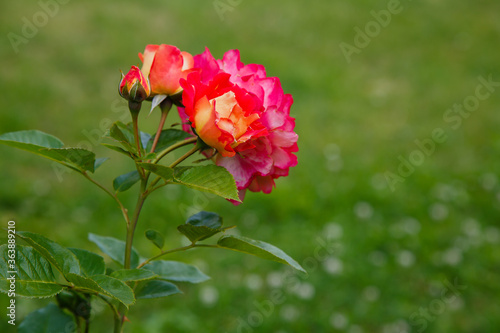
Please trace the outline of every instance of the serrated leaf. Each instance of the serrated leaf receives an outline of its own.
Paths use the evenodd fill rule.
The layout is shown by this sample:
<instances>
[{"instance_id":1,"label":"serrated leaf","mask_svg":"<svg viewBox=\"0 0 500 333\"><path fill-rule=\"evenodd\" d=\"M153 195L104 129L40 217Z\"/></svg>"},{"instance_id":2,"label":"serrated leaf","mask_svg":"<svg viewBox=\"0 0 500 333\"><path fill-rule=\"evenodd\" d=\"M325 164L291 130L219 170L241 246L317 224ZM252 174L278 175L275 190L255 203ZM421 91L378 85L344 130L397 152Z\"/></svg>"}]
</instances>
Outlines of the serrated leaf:
<instances>
[{"instance_id":1,"label":"serrated leaf","mask_svg":"<svg viewBox=\"0 0 500 333\"><path fill-rule=\"evenodd\" d=\"M155 151L155 152L159 152L178 142L187 139L193 136L184 131L176 129L166 129L161 132ZM151 150L154 139L154 137L147 143L147 151Z\"/></svg>"},{"instance_id":2,"label":"serrated leaf","mask_svg":"<svg viewBox=\"0 0 500 333\"><path fill-rule=\"evenodd\" d=\"M94 172L95 160L95 153L84 149L78 148L60 148L58 149L40 149L39 152L44 156L55 161L60 162L65 165L65 163L75 167L79 170Z\"/></svg>"},{"instance_id":3,"label":"serrated leaf","mask_svg":"<svg viewBox=\"0 0 500 333\"><path fill-rule=\"evenodd\" d=\"M81 272L86 276L90 276L98 274L105 274L105 265L103 257L99 255L89 251L81 249L73 248L68 248L77 258L80 264Z\"/></svg>"},{"instance_id":4,"label":"serrated leaf","mask_svg":"<svg viewBox=\"0 0 500 333\"><path fill-rule=\"evenodd\" d=\"M202 211L189 217L185 224L178 226L177 229L189 239L192 243L206 239L224 230L222 227L222 218L218 214L211 212Z\"/></svg>"},{"instance_id":5,"label":"serrated leaf","mask_svg":"<svg viewBox=\"0 0 500 333\"><path fill-rule=\"evenodd\" d=\"M57 269L65 276L70 273L80 274L80 265L78 260L72 252L66 248L38 234L24 231L19 231L15 234L34 248Z\"/></svg>"},{"instance_id":6,"label":"serrated leaf","mask_svg":"<svg viewBox=\"0 0 500 333\"><path fill-rule=\"evenodd\" d=\"M117 299L122 303L127 306L132 305L135 301L134 292L127 284L120 280L106 275L96 275L91 277L97 284L109 294L113 297Z\"/></svg>"},{"instance_id":7,"label":"serrated leaf","mask_svg":"<svg viewBox=\"0 0 500 333\"><path fill-rule=\"evenodd\" d=\"M149 229L145 231L145 235L148 240L149 240L157 247L161 250L163 248L165 241L164 237L161 233L157 231L152 229Z\"/></svg>"},{"instance_id":8,"label":"serrated leaf","mask_svg":"<svg viewBox=\"0 0 500 333\"><path fill-rule=\"evenodd\" d=\"M44 307L28 314L20 324L17 333L44 333L67 332L69 327L77 327L74 321L74 317L66 313L55 304L52 303Z\"/></svg>"},{"instance_id":9,"label":"serrated leaf","mask_svg":"<svg viewBox=\"0 0 500 333\"><path fill-rule=\"evenodd\" d=\"M280 249L270 244L263 242L240 236L226 235L220 238L217 244L219 247L241 252L254 255L261 258L271 260L289 265L298 270L307 273L297 262Z\"/></svg>"},{"instance_id":10,"label":"serrated leaf","mask_svg":"<svg viewBox=\"0 0 500 333\"><path fill-rule=\"evenodd\" d=\"M197 190L215 194L224 198L242 202L239 198L235 182L233 176L223 167L212 165L203 165L205 166L183 167L178 167L174 168L174 182Z\"/></svg>"},{"instance_id":11,"label":"serrated leaf","mask_svg":"<svg viewBox=\"0 0 500 333\"><path fill-rule=\"evenodd\" d=\"M140 283L136 290L135 294L137 299L147 299L164 297L179 293L182 293L175 284L166 281L158 280L154 280L152 281L148 281Z\"/></svg>"},{"instance_id":12,"label":"serrated leaf","mask_svg":"<svg viewBox=\"0 0 500 333\"><path fill-rule=\"evenodd\" d=\"M172 261L158 260L145 265L145 269L146 268L157 274L159 278L172 281L180 282L201 283L211 278L203 273L195 266L176 261Z\"/></svg>"},{"instance_id":13,"label":"serrated leaf","mask_svg":"<svg viewBox=\"0 0 500 333\"><path fill-rule=\"evenodd\" d=\"M118 270L113 272L110 276L125 282L130 281L138 281L149 280L158 277L153 271L145 269L124 269L122 270Z\"/></svg>"},{"instance_id":14,"label":"serrated leaf","mask_svg":"<svg viewBox=\"0 0 500 333\"><path fill-rule=\"evenodd\" d=\"M117 177L113 180L113 188L118 192L122 192L127 190L133 186L135 184L141 179L139 174L137 170L135 170L128 173L121 175Z\"/></svg>"},{"instance_id":15,"label":"serrated leaf","mask_svg":"<svg viewBox=\"0 0 500 333\"><path fill-rule=\"evenodd\" d=\"M112 237L100 236L95 234L89 233L88 238L89 240L97 245L102 252L106 254L112 259L118 263L123 266L124 265L125 249L125 242L119 240ZM139 256L136 250L132 247L131 258L131 267L133 268L137 267L139 260Z\"/></svg>"},{"instance_id":16,"label":"serrated leaf","mask_svg":"<svg viewBox=\"0 0 500 333\"><path fill-rule=\"evenodd\" d=\"M62 148L64 144L61 140L56 137L38 130L25 130L23 131L11 132L0 135L0 142L8 145L33 152L35 152L42 147L45 148Z\"/></svg>"},{"instance_id":17,"label":"serrated leaf","mask_svg":"<svg viewBox=\"0 0 500 333\"><path fill-rule=\"evenodd\" d=\"M69 274L68 279L72 284L73 282L75 288L85 292L95 292L105 296L109 296L128 306L135 302L132 289L123 282L115 278L103 274L99 274L89 277L85 277L74 274Z\"/></svg>"},{"instance_id":18,"label":"serrated leaf","mask_svg":"<svg viewBox=\"0 0 500 333\"><path fill-rule=\"evenodd\" d=\"M87 171L94 172L95 159L95 155L93 152L79 148L63 148L63 143L57 138L53 136L37 130L30 130L26 131L22 131L6 133L0 136L0 143L28 151L43 157L53 160L74 170L82 172L83 171Z\"/></svg>"},{"instance_id":19,"label":"serrated leaf","mask_svg":"<svg viewBox=\"0 0 500 333\"><path fill-rule=\"evenodd\" d=\"M173 183L179 184L201 191L215 194L227 199L231 199L240 202L235 182L233 177L225 168L213 165L209 165L189 167L177 167L173 169L165 166L149 163L140 163L139 165L145 169L154 173L160 176L167 181L173 181Z\"/></svg>"},{"instance_id":20,"label":"serrated leaf","mask_svg":"<svg viewBox=\"0 0 500 333\"><path fill-rule=\"evenodd\" d=\"M16 245L15 251L10 253L7 244L0 245L0 292L9 293L11 281L7 279L15 276L15 291L16 295L26 297L50 297L55 295L62 291L63 287L57 283L56 278L52 270L51 264L32 247L20 245ZM9 265L15 263L15 268ZM8 271L14 271L18 272L14 274ZM15 260L10 263L9 260ZM15 257L11 255L15 253Z\"/></svg>"},{"instance_id":21,"label":"serrated leaf","mask_svg":"<svg viewBox=\"0 0 500 333\"><path fill-rule=\"evenodd\" d=\"M172 181L173 177L174 169L165 166L149 163L139 163L138 165L146 170L152 172L161 177L166 181Z\"/></svg>"}]
</instances>

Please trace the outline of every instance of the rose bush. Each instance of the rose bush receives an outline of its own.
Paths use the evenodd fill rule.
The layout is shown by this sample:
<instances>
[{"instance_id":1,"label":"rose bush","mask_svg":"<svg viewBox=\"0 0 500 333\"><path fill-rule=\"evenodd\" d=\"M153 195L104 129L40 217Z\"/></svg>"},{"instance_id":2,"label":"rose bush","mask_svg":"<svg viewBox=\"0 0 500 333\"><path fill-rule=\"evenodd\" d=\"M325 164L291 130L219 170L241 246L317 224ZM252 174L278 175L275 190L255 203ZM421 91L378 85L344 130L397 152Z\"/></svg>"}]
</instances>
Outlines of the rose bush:
<instances>
[{"instance_id":1,"label":"rose bush","mask_svg":"<svg viewBox=\"0 0 500 333\"><path fill-rule=\"evenodd\" d=\"M59 168L69 168L95 185L113 200L121 212L126 233L124 240L89 233L88 238L109 260L105 261L101 255L84 249L67 248L41 235L24 231L9 232L9 244L0 245L0 272L16 271L16 296L35 298L55 297L57 304L51 304L27 315L19 326L19 333L46 332L59 332L61 327L76 327L79 332L90 332L92 306L97 298L109 305L113 318L113 332L122 333L131 306L140 300L165 297L181 293L178 282L201 283L210 278L196 267L183 262L161 259L171 254L196 248L206 250L212 248L241 252L288 265L302 272L303 268L282 250L268 243L225 232L235 226L223 226L222 217L215 212L201 211L189 216L174 230L189 241L187 246L165 248L167 238L159 231L150 228L143 235L158 249L157 253L146 257L140 254L133 244L144 203L153 192L173 184L219 196L234 203L241 202L246 189L270 193L276 178L287 175L290 167L296 165L297 135L294 131L294 119L289 116L292 97L283 93L279 79L267 77L263 65L242 65L238 51L228 51L222 60L215 60L208 50L194 58L189 54L169 45L148 45L142 55L143 67L132 66L129 72L121 77L119 94L127 100L131 118L128 125L116 120L104 136L103 146L131 160L130 171L115 177L110 184L100 183L93 175L109 159L84 148L66 147L60 139L38 130L27 130L0 134L0 143L28 151L51 160ZM162 114L154 135L141 131L139 124L140 109L151 100L151 110L159 106ZM183 130L164 126L172 104L177 105L184 121ZM137 201L132 208L121 197L121 193L131 189L136 183ZM188 158L201 152L218 165L190 163ZM0 274L0 292L10 293L13 277ZM24 243L12 251L10 240L22 239ZM203 241L216 235L220 236L215 244ZM176 157L171 154L185 149L190 149ZM122 166L123 161L115 162L113 158L109 163ZM21 259L16 263L11 252Z\"/></svg>"},{"instance_id":2,"label":"rose bush","mask_svg":"<svg viewBox=\"0 0 500 333\"><path fill-rule=\"evenodd\" d=\"M194 66L199 72L188 75L186 79L180 79L183 90L182 102L185 108L179 108L179 114L185 122L184 130L191 132L191 126L204 142L215 149L214 161L217 165L225 167L234 177L242 200L247 188L251 191L269 193L275 185L274 179L288 175L289 169L297 164L297 157L293 153L298 151L297 141L298 136L294 131L295 119L290 116L290 108L293 102L292 96L283 92L280 81L277 77L267 77L265 69L262 65L254 64L243 65L238 49L225 52L223 59L215 59L207 48L204 53L194 56Z\"/></svg>"}]
</instances>

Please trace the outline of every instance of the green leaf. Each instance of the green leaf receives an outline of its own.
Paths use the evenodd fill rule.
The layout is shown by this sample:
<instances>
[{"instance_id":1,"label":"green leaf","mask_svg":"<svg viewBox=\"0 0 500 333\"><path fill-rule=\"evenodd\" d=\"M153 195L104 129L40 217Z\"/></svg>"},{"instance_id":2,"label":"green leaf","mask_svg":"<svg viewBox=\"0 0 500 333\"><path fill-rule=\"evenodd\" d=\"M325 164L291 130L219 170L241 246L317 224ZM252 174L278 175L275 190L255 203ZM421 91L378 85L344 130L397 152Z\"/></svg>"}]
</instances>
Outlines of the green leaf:
<instances>
[{"instance_id":1,"label":"green leaf","mask_svg":"<svg viewBox=\"0 0 500 333\"><path fill-rule=\"evenodd\" d=\"M136 290L135 294L137 299L147 299L164 297L179 293L182 293L175 284L166 281L156 280L148 281L140 283Z\"/></svg>"},{"instance_id":2,"label":"green leaf","mask_svg":"<svg viewBox=\"0 0 500 333\"><path fill-rule=\"evenodd\" d=\"M153 271L145 269L124 269L122 270L118 270L113 272L110 276L118 279L122 281L140 281L152 279L158 277Z\"/></svg>"},{"instance_id":3,"label":"green leaf","mask_svg":"<svg viewBox=\"0 0 500 333\"><path fill-rule=\"evenodd\" d=\"M157 247L161 250L163 248L165 241L164 236L159 232L155 230L151 229L147 230L146 229L145 235L148 240L149 240Z\"/></svg>"},{"instance_id":4,"label":"green leaf","mask_svg":"<svg viewBox=\"0 0 500 333\"><path fill-rule=\"evenodd\" d=\"M198 269L194 266L180 262L174 261L169 261L159 260L157 261L153 261L144 267L150 270L157 274L159 278L172 281L183 282L198 283L203 282L211 278L205 274Z\"/></svg>"},{"instance_id":5,"label":"green leaf","mask_svg":"<svg viewBox=\"0 0 500 333\"><path fill-rule=\"evenodd\" d=\"M165 166L148 163L140 163L139 166L160 176L167 181L173 181L173 183L180 184L197 190L215 194L227 199L231 199L240 202L235 182L233 177L225 168L213 165L209 165L189 167L177 167L173 169Z\"/></svg>"},{"instance_id":6,"label":"green leaf","mask_svg":"<svg viewBox=\"0 0 500 333\"><path fill-rule=\"evenodd\" d=\"M270 244L264 242L251 239L245 237L225 235L220 238L217 244L219 247L241 252L254 255L261 258L271 260L285 264L287 264L300 271L307 273L297 262L280 249Z\"/></svg>"},{"instance_id":7,"label":"green leaf","mask_svg":"<svg viewBox=\"0 0 500 333\"><path fill-rule=\"evenodd\" d=\"M173 180L173 176L174 170L171 168L165 166L149 163L139 163L138 165L146 170L150 171L156 174L161 177L166 181L171 181Z\"/></svg>"},{"instance_id":8,"label":"green leaf","mask_svg":"<svg viewBox=\"0 0 500 333\"><path fill-rule=\"evenodd\" d=\"M0 135L0 142L11 146L30 151L35 152L41 147L48 148L62 148L64 144L61 140L56 137L40 131L36 130L26 130L24 131L11 132Z\"/></svg>"},{"instance_id":9,"label":"green leaf","mask_svg":"<svg viewBox=\"0 0 500 333\"><path fill-rule=\"evenodd\" d=\"M66 313L55 304L52 303L44 307L28 314L19 326L17 333L45 333L66 332L73 331L76 327L74 317Z\"/></svg>"},{"instance_id":10,"label":"green leaf","mask_svg":"<svg viewBox=\"0 0 500 333\"><path fill-rule=\"evenodd\" d=\"M81 249L73 248L68 248L77 258L80 264L81 272L86 276L90 276L98 274L105 274L105 265L103 257L99 255L89 251Z\"/></svg>"},{"instance_id":11,"label":"green leaf","mask_svg":"<svg viewBox=\"0 0 500 333\"><path fill-rule=\"evenodd\" d=\"M94 172L95 158L95 154L92 152L84 149L76 148L63 148L63 143L57 138L53 136L37 130L28 130L26 131L22 131L6 133L0 136L0 143L28 151L55 161L60 163L74 170L82 172L85 171L89 171Z\"/></svg>"},{"instance_id":12,"label":"green leaf","mask_svg":"<svg viewBox=\"0 0 500 333\"><path fill-rule=\"evenodd\" d=\"M24 231L19 231L15 234L34 248L56 268L65 276L70 273L80 274L80 264L76 256L68 249L38 234Z\"/></svg>"},{"instance_id":13,"label":"green leaf","mask_svg":"<svg viewBox=\"0 0 500 333\"><path fill-rule=\"evenodd\" d=\"M57 149L39 149L40 154L50 159L57 161L64 165L72 168L78 171L80 170L94 172L95 166L95 153L84 149L78 148L61 148Z\"/></svg>"},{"instance_id":14,"label":"green leaf","mask_svg":"<svg viewBox=\"0 0 500 333\"><path fill-rule=\"evenodd\" d=\"M111 144L101 143L101 145L107 148L123 154L129 157L131 156L129 152L128 152L122 148Z\"/></svg>"},{"instance_id":15,"label":"green leaf","mask_svg":"<svg viewBox=\"0 0 500 333\"><path fill-rule=\"evenodd\" d=\"M155 151L155 152L159 152L178 142L186 139L191 137L191 135L184 131L176 129L166 129L161 132ZM147 144L147 151L151 150L154 139L154 137L149 140Z\"/></svg>"},{"instance_id":16,"label":"green leaf","mask_svg":"<svg viewBox=\"0 0 500 333\"><path fill-rule=\"evenodd\" d=\"M206 239L228 228L222 228L222 218L218 214L211 212L202 211L189 217L185 224L178 226L177 229L189 239L193 243Z\"/></svg>"},{"instance_id":17,"label":"green leaf","mask_svg":"<svg viewBox=\"0 0 500 333\"><path fill-rule=\"evenodd\" d=\"M110 138L118 142L124 147L126 151L136 154L138 149L135 146L135 141L133 132L130 127L118 121L113 124L109 130L105 135L105 137Z\"/></svg>"},{"instance_id":18,"label":"green leaf","mask_svg":"<svg viewBox=\"0 0 500 333\"><path fill-rule=\"evenodd\" d=\"M95 160L94 169L95 170L100 167L103 163L109 159L110 158L104 157L106 158L98 158Z\"/></svg>"},{"instance_id":19,"label":"green leaf","mask_svg":"<svg viewBox=\"0 0 500 333\"><path fill-rule=\"evenodd\" d=\"M113 184L113 188L118 192L122 192L127 190L131 187L141 179L139 174L137 170L135 170L128 173L121 175L114 179Z\"/></svg>"},{"instance_id":20,"label":"green leaf","mask_svg":"<svg viewBox=\"0 0 500 333\"><path fill-rule=\"evenodd\" d=\"M176 167L174 170L174 182L197 190L215 194L224 198L242 202L239 198L235 182L233 176L223 167L212 165L203 165L205 166L183 167Z\"/></svg>"},{"instance_id":21,"label":"green leaf","mask_svg":"<svg viewBox=\"0 0 500 333\"><path fill-rule=\"evenodd\" d=\"M109 257L118 263L123 266L124 264L125 242L119 240L112 237L101 236L89 233L88 238L91 242L95 243L103 253L107 254ZM131 267L133 268L137 267L139 260L139 256L136 250L132 247L131 258Z\"/></svg>"},{"instance_id":22,"label":"green leaf","mask_svg":"<svg viewBox=\"0 0 500 333\"><path fill-rule=\"evenodd\" d=\"M136 302L135 301L134 292L127 284L120 280L106 275L96 275L92 276L92 280L96 282L100 287L113 297L117 299L125 305L129 306Z\"/></svg>"},{"instance_id":23,"label":"green leaf","mask_svg":"<svg viewBox=\"0 0 500 333\"><path fill-rule=\"evenodd\" d=\"M106 275L100 274L89 277L85 277L71 273L68 278L74 285L75 288L85 292L95 292L103 295L112 297L121 302L127 306L132 305L135 301L132 289L126 284L124 282L112 277Z\"/></svg>"},{"instance_id":24,"label":"green leaf","mask_svg":"<svg viewBox=\"0 0 500 333\"><path fill-rule=\"evenodd\" d=\"M62 291L63 287L57 283L56 278L53 272L50 263L33 248L28 246L16 245L15 252L9 252L8 244L0 245L0 292L9 293L11 282L8 278L15 276L15 292L17 296L32 297L50 297L55 295ZM11 271L17 271L17 273L8 273ZM15 267L9 265L14 265L15 260Z\"/></svg>"}]
</instances>

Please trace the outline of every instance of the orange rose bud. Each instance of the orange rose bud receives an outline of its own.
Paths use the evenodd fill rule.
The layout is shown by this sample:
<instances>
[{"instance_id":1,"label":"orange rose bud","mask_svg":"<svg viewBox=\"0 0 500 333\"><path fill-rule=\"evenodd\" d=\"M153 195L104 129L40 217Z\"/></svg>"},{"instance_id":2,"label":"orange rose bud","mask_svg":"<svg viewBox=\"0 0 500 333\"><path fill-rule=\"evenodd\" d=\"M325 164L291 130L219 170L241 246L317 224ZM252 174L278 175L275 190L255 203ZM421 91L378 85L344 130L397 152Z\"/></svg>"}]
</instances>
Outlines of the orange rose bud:
<instances>
[{"instance_id":1,"label":"orange rose bud","mask_svg":"<svg viewBox=\"0 0 500 333\"><path fill-rule=\"evenodd\" d=\"M125 75L122 74L122 78L120 82L119 88L119 92L122 97L130 101L137 102L141 102L148 98L150 94L150 86L148 80L137 66L132 66L129 72Z\"/></svg>"}]
</instances>

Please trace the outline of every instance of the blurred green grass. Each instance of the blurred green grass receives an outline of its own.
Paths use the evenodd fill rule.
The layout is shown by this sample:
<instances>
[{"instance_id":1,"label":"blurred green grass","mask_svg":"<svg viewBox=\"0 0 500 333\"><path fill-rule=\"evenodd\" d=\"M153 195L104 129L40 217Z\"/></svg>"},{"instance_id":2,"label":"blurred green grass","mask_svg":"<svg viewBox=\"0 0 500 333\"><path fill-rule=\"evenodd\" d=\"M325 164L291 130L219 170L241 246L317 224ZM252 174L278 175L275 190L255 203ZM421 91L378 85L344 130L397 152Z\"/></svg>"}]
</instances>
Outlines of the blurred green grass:
<instances>
[{"instance_id":1,"label":"blurred green grass","mask_svg":"<svg viewBox=\"0 0 500 333\"><path fill-rule=\"evenodd\" d=\"M461 296L426 322L425 332L496 332L500 328L499 283L500 150L500 92L496 91L454 131L442 119L446 110L475 92L479 76L500 80L498 2L491 0L400 2L404 9L348 64L339 47L340 42L353 43L355 26L362 28L373 19L369 11L386 9L388 1L243 1L220 18L212 1L152 1L145 3L126 1L72 1L59 7L59 12L15 53L6 35L11 31L20 35L24 17L30 18L41 9L37 2L20 1L2 3L0 39L2 108L0 115L0 133L35 128L60 137L69 146L88 140L83 131L98 131L103 120L114 120L124 114L117 92L119 72L139 63L137 55L148 43L168 43L197 55L207 46L217 58L229 49L240 49L244 63L264 63L269 75L280 77L285 92L295 96L292 111L300 138L299 165L291 170L289 178L279 179L272 195L249 193L243 205L235 207L221 199L196 196L194 192L174 187L156 195L145 207L134 245L146 256L156 252L142 235L148 227L167 233L169 246L175 247L182 241L175 227L184 221L184 206L210 210L223 214L226 224L236 224L241 234L273 243L301 262L310 263L310 274L293 288L282 276L289 270L277 264L238 254L215 251L193 251L171 257L198 265L214 279L201 285L182 285L185 294L155 301L141 301L132 310L127 332L350 332L420 332L424 327L413 314L439 301L444 279L468 286ZM112 201L77 175L68 173L60 183L50 163L34 156L2 146L0 150L0 221L16 220L18 229L39 232L65 245L97 250L85 237L88 232L121 238L125 235L121 216ZM428 138L436 127L444 128L449 138L392 192L383 177L386 171L397 172L400 154L406 158L417 148L414 141ZM100 146L93 147L98 155L113 157L99 171L96 178L109 183L113 176L131 170L130 162ZM238 330L241 320L256 324L256 303L264 304L276 288L284 291L285 301L255 326ZM311 261L319 244L318 237L329 238L337 250L325 260ZM109 332L109 311L103 308L95 318L94 332ZM47 301L19 300L18 319ZM140 120L148 131L154 131L155 115ZM125 203L133 204L133 190L123 195ZM2 319L0 330L9 329ZM1 295L2 307L8 299Z\"/></svg>"}]
</instances>

